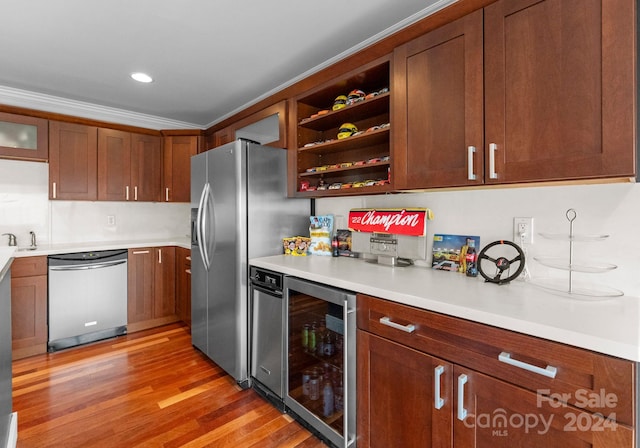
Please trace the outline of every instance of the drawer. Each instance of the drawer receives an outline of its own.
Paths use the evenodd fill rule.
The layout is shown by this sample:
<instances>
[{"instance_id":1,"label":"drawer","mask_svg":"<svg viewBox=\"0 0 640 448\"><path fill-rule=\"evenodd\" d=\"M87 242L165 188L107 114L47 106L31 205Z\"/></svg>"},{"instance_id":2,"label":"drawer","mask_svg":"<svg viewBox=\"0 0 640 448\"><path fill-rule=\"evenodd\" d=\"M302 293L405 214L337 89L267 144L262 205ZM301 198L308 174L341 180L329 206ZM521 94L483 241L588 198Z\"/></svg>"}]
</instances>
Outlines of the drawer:
<instances>
[{"instance_id":1,"label":"drawer","mask_svg":"<svg viewBox=\"0 0 640 448\"><path fill-rule=\"evenodd\" d=\"M533 391L543 397L557 399L580 408L610 416L620 422L631 425L635 424L633 411L636 379L636 363L556 342L449 316L364 295L358 295L357 318L359 328L402 344ZM547 376L555 369L553 377Z\"/></svg>"},{"instance_id":2,"label":"drawer","mask_svg":"<svg viewBox=\"0 0 640 448\"><path fill-rule=\"evenodd\" d=\"M14 258L11 267L11 272L12 278L27 277L32 276L47 275L47 256L32 256L26 257Z\"/></svg>"}]
</instances>

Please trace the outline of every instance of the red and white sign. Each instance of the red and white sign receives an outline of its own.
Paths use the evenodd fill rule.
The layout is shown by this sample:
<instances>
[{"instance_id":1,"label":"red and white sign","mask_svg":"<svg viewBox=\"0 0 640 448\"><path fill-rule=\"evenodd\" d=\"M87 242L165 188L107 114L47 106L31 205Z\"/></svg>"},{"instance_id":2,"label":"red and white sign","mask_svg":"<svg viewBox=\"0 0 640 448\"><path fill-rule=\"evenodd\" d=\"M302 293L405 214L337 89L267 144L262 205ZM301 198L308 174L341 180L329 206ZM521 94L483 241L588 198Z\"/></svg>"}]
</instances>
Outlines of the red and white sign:
<instances>
[{"instance_id":1,"label":"red and white sign","mask_svg":"<svg viewBox=\"0 0 640 448\"><path fill-rule=\"evenodd\" d=\"M349 222L348 226L350 230L360 232L369 232L395 234L413 236L426 236L426 222L428 209L424 208L410 208L408 209L352 209L349 213Z\"/></svg>"}]
</instances>

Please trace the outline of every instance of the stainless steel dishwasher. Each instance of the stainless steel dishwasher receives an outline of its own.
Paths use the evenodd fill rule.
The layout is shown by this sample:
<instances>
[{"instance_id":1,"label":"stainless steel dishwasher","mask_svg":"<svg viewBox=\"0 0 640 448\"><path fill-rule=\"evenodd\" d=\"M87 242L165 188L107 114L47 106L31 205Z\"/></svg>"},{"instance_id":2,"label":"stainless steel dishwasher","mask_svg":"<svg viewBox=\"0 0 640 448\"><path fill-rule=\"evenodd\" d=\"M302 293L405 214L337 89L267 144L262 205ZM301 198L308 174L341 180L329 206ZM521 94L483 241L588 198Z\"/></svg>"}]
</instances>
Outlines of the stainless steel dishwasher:
<instances>
[{"instance_id":1,"label":"stainless steel dishwasher","mask_svg":"<svg viewBox=\"0 0 640 448\"><path fill-rule=\"evenodd\" d=\"M251 328L251 361L250 366L251 386L280 410L284 411L283 393L284 385L283 371L284 367L284 327L283 274L251 266L250 271L252 323Z\"/></svg>"},{"instance_id":2,"label":"stainless steel dishwasher","mask_svg":"<svg viewBox=\"0 0 640 448\"><path fill-rule=\"evenodd\" d=\"M48 350L53 351L124 334L127 332L127 258L128 251L124 249L52 255L48 257L48 280L49 286L48 321Z\"/></svg>"}]
</instances>

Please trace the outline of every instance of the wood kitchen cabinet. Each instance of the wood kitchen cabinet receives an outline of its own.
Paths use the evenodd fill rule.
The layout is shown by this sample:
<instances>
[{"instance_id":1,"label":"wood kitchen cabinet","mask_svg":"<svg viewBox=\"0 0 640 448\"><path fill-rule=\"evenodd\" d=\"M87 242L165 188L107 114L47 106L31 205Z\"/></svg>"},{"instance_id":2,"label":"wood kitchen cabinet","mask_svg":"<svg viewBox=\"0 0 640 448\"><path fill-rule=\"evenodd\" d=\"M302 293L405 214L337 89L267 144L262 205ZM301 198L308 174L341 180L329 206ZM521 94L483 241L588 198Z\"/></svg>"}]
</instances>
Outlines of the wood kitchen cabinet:
<instances>
[{"instance_id":1,"label":"wood kitchen cabinet","mask_svg":"<svg viewBox=\"0 0 640 448\"><path fill-rule=\"evenodd\" d=\"M220 146L240 138L245 138L266 145L281 148L287 148L287 101L283 100L269 106L231 124L219 130L213 134L213 147ZM268 123L265 120L272 118L274 120Z\"/></svg>"},{"instance_id":2,"label":"wood kitchen cabinet","mask_svg":"<svg viewBox=\"0 0 640 448\"><path fill-rule=\"evenodd\" d=\"M395 136L393 150L395 185L400 189L617 177L635 177L635 31L635 0L520 0L514 1L501 0L399 47L394 50L394 92L393 103Z\"/></svg>"},{"instance_id":3,"label":"wood kitchen cabinet","mask_svg":"<svg viewBox=\"0 0 640 448\"><path fill-rule=\"evenodd\" d=\"M177 321L176 308L176 268L175 247L151 247L143 248L129 249L128 256L128 331L132 332L154 327Z\"/></svg>"},{"instance_id":4,"label":"wood kitchen cabinet","mask_svg":"<svg viewBox=\"0 0 640 448\"><path fill-rule=\"evenodd\" d=\"M37 161L47 161L49 157L48 142L48 122L45 118L40 118L0 112L0 158L7 158Z\"/></svg>"},{"instance_id":5,"label":"wood kitchen cabinet","mask_svg":"<svg viewBox=\"0 0 640 448\"><path fill-rule=\"evenodd\" d=\"M112 129L98 128L98 200L112 201L129 200L133 193L131 185L131 138L130 133Z\"/></svg>"},{"instance_id":6,"label":"wood kitchen cabinet","mask_svg":"<svg viewBox=\"0 0 640 448\"><path fill-rule=\"evenodd\" d=\"M38 354L46 353L48 333L47 320L47 256L42 256L14 258L11 269L11 311L12 333L12 356L14 360Z\"/></svg>"},{"instance_id":7,"label":"wood kitchen cabinet","mask_svg":"<svg viewBox=\"0 0 640 448\"><path fill-rule=\"evenodd\" d=\"M157 201L161 200L162 176L162 150L160 136L155 136L131 133L112 129L98 128L98 199L110 201Z\"/></svg>"},{"instance_id":8,"label":"wood kitchen cabinet","mask_svg":"<svg viewBox=\"0 0 640 448\"><path fill-rule=\"evenodd\" d=\"M636 402L636 364L631 362L554 342L358 294L357 316L358 324L358 368L357 372L358 404L358 447L395 447L394 441L402 441L401 446L430 447L561 447L586 446L604 448L635 447Z\"/></svg>"},{"instance_id":9,"label":"wood kitchen cabinet","mask_svg":"<svg viewBox=\"0 0 640 448\"><path fill-rule=\"evenodd\" d=\"M97 127L63 122L49 121L49 198L63 200L83 200L94 201L98 199L97 188Z\"/></svg>"},{"instance_id":10,"label":"wood kitchen cabinet","mask_svg":"<svg viewBox=\"0 0 640 448\"><path fill-rule=\"evenodd\" d=\"M392 172L395 188L402 189L458 186L483 184L483 147L484 131L483 100L483 12L479 10L399 47L394 51L393 98L395 145Z\"/></svg>"},{"instance_id":11,"label":"wood kitchen cabinet","mask_svg":"<svg viewBox=\"0 0 640 448\"><path fill-rule=\"evenodd\" d=\"M163 164L164 174L164 190L162 200L166 202L190 202L190 187L191 157L198 153L199 141L199 136L193 135L176 135L174 136L165 136L164 141L163 156L164 160Z\"/></svg>"},{"instance_id":12,"label":"wood kitchen cabinet","mask_svg":"<svg viewBox=\"0 0 640 448\"><path fill-rule=\"evenodd\" d=\"M363 331L357 332L358 361L358 446L370 447L390 447L394 446L409 448L451 447L453 426L451 407L453 396L452 374L454 366L444 361L388 340ZM442 399L443 404L438 410L433 402ZM439 382L439 387L435 388L436 376Z\"/></svg>"},{"instance_id":13,"label":"wood kitchen cabinet","mask_svg":"<svg viewBox=\"0 0 640 448\"><path fill-rule=\"evenodd\" d=\"M162 189L163 181L162 177L163 167L163 163L162 140L160 136L143 134L131 133L131 184L134 190L134 195L133 199L138 201L157 202L162 201Z\"/></svg>"},{"instance_id":14,"label":"wood kitchen cabinet","mask_svg":"<svg viewBox=\"0 0 640 448\"><path fill-rule=\"evenodd\" d=\"M179 319L190 327L191 327L191 250L179 247L176 247L176 311Z\"/></svg>"}]
</instances>

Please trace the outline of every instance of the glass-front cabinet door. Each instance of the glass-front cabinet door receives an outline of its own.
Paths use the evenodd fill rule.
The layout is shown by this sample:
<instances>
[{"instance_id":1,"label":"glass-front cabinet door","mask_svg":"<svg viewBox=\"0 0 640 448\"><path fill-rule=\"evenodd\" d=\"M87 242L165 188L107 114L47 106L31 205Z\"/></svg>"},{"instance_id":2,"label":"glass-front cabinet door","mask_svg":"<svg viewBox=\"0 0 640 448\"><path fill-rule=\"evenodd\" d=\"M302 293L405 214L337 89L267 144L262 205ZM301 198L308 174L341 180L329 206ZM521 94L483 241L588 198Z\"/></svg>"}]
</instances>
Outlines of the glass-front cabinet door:
<instances>
[{"instance_id":1,"label":"glass-front cabinet door","mask_svg":"<svg viewBox=\"0 0 640 448\"><path fill-rule=\"evenodd\" d=\"M287 315L286 334L287 357L285 405L296 415L337 446L351 446L355 439L355 294L291 277L285 277L285 288Z\"/></svg>"},{"instance_id":2,"label":"glass-front cabinet door","mask_svg":"<svg viewBox=\"0 0 640 448\"><path fill-rule=\"evenodd\" d=\"M48 122L46 119L0 112L0 158L8 158L44 161L48 161Z\"/></svg>"}]
</instances>

